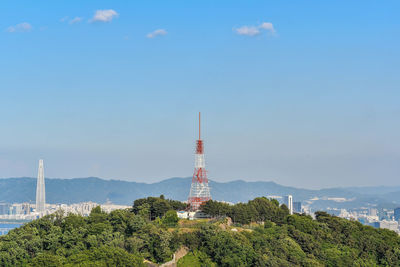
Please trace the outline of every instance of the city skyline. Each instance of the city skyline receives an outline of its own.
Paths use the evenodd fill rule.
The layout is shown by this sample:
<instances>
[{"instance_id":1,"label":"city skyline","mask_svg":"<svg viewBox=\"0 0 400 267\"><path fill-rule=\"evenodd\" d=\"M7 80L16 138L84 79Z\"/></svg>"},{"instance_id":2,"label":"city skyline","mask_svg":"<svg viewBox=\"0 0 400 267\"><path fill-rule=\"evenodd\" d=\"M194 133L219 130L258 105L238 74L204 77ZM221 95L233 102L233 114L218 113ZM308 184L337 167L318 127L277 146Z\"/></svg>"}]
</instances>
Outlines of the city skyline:
<instances>
[{"instance_id":1,"label":"city skyline","mask_svg":"<svg viewBox=\"0 0 400 267\"><path fill-rule=\"evenodd\" d=\"M272 181L286 185L309 188L352 186L399 185L400 162L399 85L400 38L398 10L400 5L397 1L360 3L344 1L322 4L318 1L285 3L262 1L243 2L213 1L167 3L162 1L132 3L124 1L59 1L55 3L37 3L26 1L4 1L0 13L0 49L4 51L0 65L2 79L0 112L5 115L0 118L1 123L6 126L0 133L0 177L33 177L39 157L46 160L46 176L55 178L96 177L142 182L155 182L171 177L191 177L195 120L198 111L202 112L206 122L203 127L210 179L221 182L240 179L248 181Z\"/></svg>"}]
</instances>

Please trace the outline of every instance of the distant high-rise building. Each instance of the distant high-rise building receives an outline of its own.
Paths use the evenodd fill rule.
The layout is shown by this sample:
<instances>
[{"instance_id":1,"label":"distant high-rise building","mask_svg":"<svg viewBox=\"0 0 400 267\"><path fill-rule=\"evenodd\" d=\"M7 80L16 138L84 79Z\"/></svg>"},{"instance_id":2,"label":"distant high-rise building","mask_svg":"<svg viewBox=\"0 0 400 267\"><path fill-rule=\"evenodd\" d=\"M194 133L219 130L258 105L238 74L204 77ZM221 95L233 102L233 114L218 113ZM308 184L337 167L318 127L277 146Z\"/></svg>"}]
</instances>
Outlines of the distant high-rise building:
<instances>
[{"instance_id":1,"label":"distant high-rise building","mask_svg":"<svg viewBox=\"0 0 400 267\"><path fill-rule=\"evenodd\" d=\"M9 214L10 208L10 204L6 203L0 203L0 215L5 215Z\"/></svg>"},{"instance_id":2,"label":"distant high-rise building","mask_svg":"<svg viewBox=\"0 0 400 267\"><path fill-rule=\"evenodd\" d=\"M301 202L293 202L293 212L296 213L302 213L302 207Z\"/></svg>"},{"instance_id":3,"label":"distant high-rise building","mask_svg":"<svg viewBox=\"0 0 400 267\"><path fill-rule=\"evenodd\" d=\"M43 159L39 160L38 176L37 181L36 200L36 211L40 213L44 213L45 209L45 185L44 172Z\"/></svg>"},{"instance_id":4,"label":"distant high-rise building","mask_svg":"<svg viewBox=\"0 0 400 267\"><path fill-rule=\"evenodd\" d=\"M369 213L370 216L377 216L378 212L376 208L370 208Z\"/></svg>"},{"instance_id":5,"label":"distant high-rise building","mask_svg":"<svg viewBox=\"0 0 400 267\"><path fill-rule=\"evenodd\" d=\"M394 221L390 221L384 220L379 222L379 228L388 229L394 231L398 230L398 226L399 226L398 222Z\"/></svg>"},{"instance_id":6,"label":"distant high-rise building","mask_svg":"<svg viewBox=\"0 0 400 267\"><path fill-rule=\"evenodd\" d=\"M399 207L395 209L394 210L394 217L396 221L399 221L400 219L400 207Z\"/></svg>"},{"instance_id":7,"label":"distant high-rise building","mask_svg":"<svg viewBox=\"0 0 400 267\"><path fill-rule=\"evenodd\" d=\"M289 196L285 196L284 199L284 203L287 207L289 210L289 212L292 216L293 212L293 200L292 195L287 195Z\"/></svg>"},{"instance_id":8,"label":"distant high-rise building","mask_svg":"<svg viewBox=\"0 0 400 267\"><path fill-rule=\"evenodd\" d=\"M380 223L378 220L377 222L373 222L369 224L375 228L380 228Z\"/></svg>"}]
</instances>

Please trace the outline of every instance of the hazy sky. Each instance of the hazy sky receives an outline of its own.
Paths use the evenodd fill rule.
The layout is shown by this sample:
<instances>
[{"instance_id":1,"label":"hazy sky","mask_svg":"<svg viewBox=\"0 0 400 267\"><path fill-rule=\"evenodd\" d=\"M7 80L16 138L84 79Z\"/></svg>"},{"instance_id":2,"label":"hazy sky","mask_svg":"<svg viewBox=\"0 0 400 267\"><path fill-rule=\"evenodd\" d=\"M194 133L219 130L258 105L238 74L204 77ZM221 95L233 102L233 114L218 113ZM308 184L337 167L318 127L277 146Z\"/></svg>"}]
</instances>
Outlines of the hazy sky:
<instances>
[{"instance_id":1,"label":"hazy sky","mask_svg":"<svg viewBox=\"0 0 400 267\"><path fill-rule=\"evenodd\" d=\"M36 176L38 159L45 159L45 177L68 178L94 176L110 179L151 182L171 177L187 177L193 174L194 144L197 133L197 112L202 111L206 158L210 179L225 181L236 179L274 181L280 184L312 188L354 185L400 185L400 1L394 1L169 1L30 1L2 0L0 9L0 177Z\"/></svg>"}]
</instances>

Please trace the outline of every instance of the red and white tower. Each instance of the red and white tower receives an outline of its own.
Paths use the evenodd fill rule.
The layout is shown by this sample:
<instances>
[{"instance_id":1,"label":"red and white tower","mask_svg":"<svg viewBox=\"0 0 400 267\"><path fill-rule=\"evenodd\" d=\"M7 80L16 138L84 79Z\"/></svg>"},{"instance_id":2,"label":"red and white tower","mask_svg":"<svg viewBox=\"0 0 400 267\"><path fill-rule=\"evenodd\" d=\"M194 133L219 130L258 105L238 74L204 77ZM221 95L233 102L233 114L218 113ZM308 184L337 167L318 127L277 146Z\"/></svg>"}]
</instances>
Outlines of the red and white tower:
<instances>
[{"instance_id":1,"label":"red and white tower","mask_svg":"<svg viewBox=\"0 0 400 267\"><path fill-rule=\"evenodd\" d=\"M201 140L201 132L200 115L199 111L199 138L196 143L195 166L194 173L191 186L190 193L188 201L190 206L190 210L195 211L199 209L200 205L207 201L211 199L210 190L208 185L208 181L205 166L204 151L203 140Z\"/></svg>"}]
</instances>

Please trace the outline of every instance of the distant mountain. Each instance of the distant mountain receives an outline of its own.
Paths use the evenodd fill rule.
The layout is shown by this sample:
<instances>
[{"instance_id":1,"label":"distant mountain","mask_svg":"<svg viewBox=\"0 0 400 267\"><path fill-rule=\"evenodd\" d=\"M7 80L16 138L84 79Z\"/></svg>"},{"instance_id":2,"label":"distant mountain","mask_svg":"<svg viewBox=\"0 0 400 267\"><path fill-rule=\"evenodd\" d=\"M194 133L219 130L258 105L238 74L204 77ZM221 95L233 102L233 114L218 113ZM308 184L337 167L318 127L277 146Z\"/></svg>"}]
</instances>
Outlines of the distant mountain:
<instances>
[{"instance_id":1,"label":"distant mountain","mask_svg":"<svg viewBox=\"0 0 400 267\"><path fill-rule=\"evenodd\" d=\"M232 202L245 202L259 196L281 196L290 194L294 196L294 201L304 201L314 198L320 199L313 202L312 206L320 210L325 207L346 208L374 205L396 206L400 201L400 187L375 187L363 187L333 188L317 190L312 190L283 186L273 182L249 182L238 180L225 183L210 181L212 197L216 200ZM162 194L169 198L183 201L187 199L192 178L172 178L151 184L114 180L106 180L94 177L87 178L61 179L46 179L46 203L75 203L89 201L103 203L108 200L114 203L130 205L135 199L150 196L158 196ZM36 178L26 178L10 178L0 179L0 202L14 203L19 202L35 202ZM348 201L337 201L339 197Z\"/></svg>"},{"instance_id":2,"label":"distant mountain","mask_svg":"<svg viewBox=\"0 0 400 267\"><path fill-rule=\"evenodd\" d=\"M344 189L354 192L356 192L362 194L363 194L384 195L390 193L396 192L400 192L400 186L373 186L369 187L348 187Z\"/></svg>"}]
</instances>

